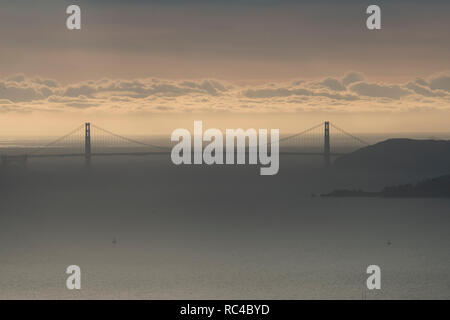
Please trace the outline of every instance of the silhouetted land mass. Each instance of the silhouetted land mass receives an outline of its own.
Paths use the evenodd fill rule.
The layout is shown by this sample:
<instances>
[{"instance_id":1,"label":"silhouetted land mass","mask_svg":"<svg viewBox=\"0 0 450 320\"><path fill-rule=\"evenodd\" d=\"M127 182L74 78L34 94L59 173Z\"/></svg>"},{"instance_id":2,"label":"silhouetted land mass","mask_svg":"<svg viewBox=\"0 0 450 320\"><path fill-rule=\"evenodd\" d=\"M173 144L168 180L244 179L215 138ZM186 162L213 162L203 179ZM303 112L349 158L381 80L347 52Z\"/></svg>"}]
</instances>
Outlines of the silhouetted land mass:
<instances>
[{"instance_id":1,"label":"silhouetted land mass","mask_svg":"<svg viewBox=\"0 0 450 320\"><path fill-rule=\"evenodd\" d=\"M335 190L332 192L327 194L323 194L320 196L327 197L396 197L427 198L444 198L442 197L450 198L450 174L448 175L441 176L431 179L425 180L416 184L409 184L394 186L389 186L384 188L379 192L369 192L361 190Z\"/></svg>"},{"instance_id":2,"label":"silhouetted land mass","mask_svg":"<svg viewBox=\"0 0 450 320\"><path fill-rule=\"evenodd\" d=\"M399 172L422 172L424 171L433 172L437 175L445 174L450 172L450 141L446 140L425 140L403 139L389 139L373 145L362 148L352 153L343 156L335 160L334 165L335 169L356 171L375 172L386 171L390 172L394 171Z\"/></svg>"}]
</instances>

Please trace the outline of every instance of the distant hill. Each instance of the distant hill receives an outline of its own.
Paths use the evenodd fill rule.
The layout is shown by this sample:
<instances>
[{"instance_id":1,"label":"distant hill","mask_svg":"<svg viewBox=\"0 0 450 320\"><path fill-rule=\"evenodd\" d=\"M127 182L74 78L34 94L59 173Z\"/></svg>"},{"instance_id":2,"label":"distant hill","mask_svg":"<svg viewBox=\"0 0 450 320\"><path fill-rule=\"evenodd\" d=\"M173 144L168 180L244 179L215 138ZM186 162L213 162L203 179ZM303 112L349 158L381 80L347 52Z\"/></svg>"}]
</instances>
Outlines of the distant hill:
<instances>
[{"instance_id":1,"label":"distant hill","mask_svg":"<svg viewBox=\"0 0 450 320\"><path fill-rule=\"evenodd\" d=\"M414 185L410 184L386 187L379 192L368 192L361 190L336 190L328 194L323 194L320 196L329 197L408 197L415 198L413 197L422 198L450 198L450 175L445 175L430 179L425 180Z\"/></svg>"},{"instance_id":2,"label":"distant hill","mask_svg":"<svg viewBox=\"0 0 450 320\"><path fill-rule=\"evenodd\" d=\"M450 141L444 140L424 140L402 139L391 139L366 147L362 148L350 154L342 156L336 159L333 166L338 169L347 169L353 171L365 171L369 172L380 171L415 171L440 172L436 174L441 174L450 172Z\"/></svg>"}]
</instances>

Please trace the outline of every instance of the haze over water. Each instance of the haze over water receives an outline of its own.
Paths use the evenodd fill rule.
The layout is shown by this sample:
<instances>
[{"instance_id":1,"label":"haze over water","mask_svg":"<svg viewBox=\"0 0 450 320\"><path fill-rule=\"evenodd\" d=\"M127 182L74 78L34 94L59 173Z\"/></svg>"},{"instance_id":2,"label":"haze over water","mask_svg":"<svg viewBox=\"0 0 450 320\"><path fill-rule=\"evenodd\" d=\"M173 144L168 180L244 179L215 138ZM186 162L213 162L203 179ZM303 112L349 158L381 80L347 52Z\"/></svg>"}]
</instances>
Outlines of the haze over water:
<instances>
[{"instance_id":1,"label":"haze over water","mask_svg":"<svg viewBox=\"0 0 450 320\"><path fill-rule=\"evenodd\" d=\"M321 198L310 196L345 187L378 189L386 185L411 182L427 175L377 174L358 175L324 169L322 157L281 157L279 175L267 177L258 175L258 166L174 166L166 156L94 158L92 167L88 171L80 158L59 160L31 159L25 171L4 173L1 181L2 199L0 203L0 280L0 298L96 298L253 299L342 298L346 299L413 298L449 298L450 229L450 199ZM65 267L75 263L82 268L82 290L75 292L65 289ZM365 289L366 269L371 263L382 267L382 289L374 293Z\"/></svg>"}]
</instances>

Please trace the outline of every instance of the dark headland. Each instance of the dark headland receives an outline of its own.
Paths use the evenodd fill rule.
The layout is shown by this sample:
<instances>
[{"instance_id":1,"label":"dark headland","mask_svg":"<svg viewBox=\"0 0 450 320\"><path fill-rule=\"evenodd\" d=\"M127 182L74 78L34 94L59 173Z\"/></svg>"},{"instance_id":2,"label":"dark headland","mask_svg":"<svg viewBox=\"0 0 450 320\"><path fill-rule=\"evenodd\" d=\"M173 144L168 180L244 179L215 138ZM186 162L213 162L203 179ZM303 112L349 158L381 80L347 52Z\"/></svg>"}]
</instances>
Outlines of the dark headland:
<instances>
[{"instance_id":1,"label":"dark headland","mask_svg":"<svg viewBox=\"0 0 450 320\"><path fill-rule=\"evenodd\" d=\"M435 198L450 197L450 141L444 140L390 139L358 150L350 154L341 157L336 160L333 165L334 169L343 171L380 173L399 172L409 173L412 175L419 173L423 173L427 176L435 176L434 178L428 179L423 179L419 182L389 186L385 187L380 191L365 191L361 189L337 189L329 193L320 195L324 197L414 197Z\"/></svg>"},{"instance_id":2,"label":"dark headland","mask_svg":"<svg viewBox=\"0 0 450 320\"><path fill-rule=\"evenodd\" d=\"M390 139L365 147L346 155L342 156L335 160L334 167L340 170L363 171L369 172L386 171L400 171L404 172L425 171L429 171L440 172L441 174L450 173L450 141L446 140L423 140L405 139Z\"/></svg>"}]
</instances>

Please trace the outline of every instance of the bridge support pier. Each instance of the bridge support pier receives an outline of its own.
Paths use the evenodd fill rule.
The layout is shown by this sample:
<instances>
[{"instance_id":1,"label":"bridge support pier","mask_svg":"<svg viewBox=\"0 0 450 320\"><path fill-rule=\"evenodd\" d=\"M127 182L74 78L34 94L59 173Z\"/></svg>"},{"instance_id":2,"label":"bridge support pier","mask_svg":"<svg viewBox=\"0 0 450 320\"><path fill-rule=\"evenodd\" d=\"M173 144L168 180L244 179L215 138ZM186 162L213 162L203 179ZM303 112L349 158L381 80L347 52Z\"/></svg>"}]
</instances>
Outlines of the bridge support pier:
<instances>
[{"instance_id":1,"label":"bridge support pier","mask_svg":"<svg viewBox=\"0 0 450 320\"><path fill-rule=\"evenodd\" d=\"M90 123L85 123L85 164L88 166L90 166L91 160L91 147L90 128Z\"/></svg>"},{"instance_id":2,"label":"bridge support pier","mask_svg":"<svg viewBox=\"0 0 450 320\"><path fill-rule=\"evenodd\" d=\"M326 166L328 166L331 164L330 157L330 135L329 128L330 130L329 121L326 121L324 124L324 161Z\"/></svg>"}]
</instances>

